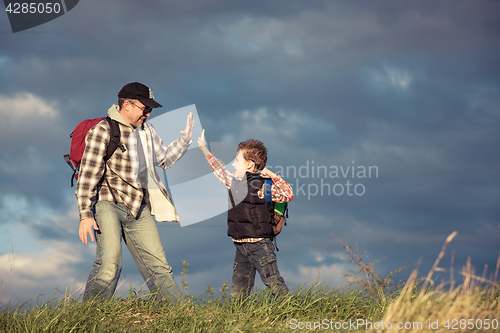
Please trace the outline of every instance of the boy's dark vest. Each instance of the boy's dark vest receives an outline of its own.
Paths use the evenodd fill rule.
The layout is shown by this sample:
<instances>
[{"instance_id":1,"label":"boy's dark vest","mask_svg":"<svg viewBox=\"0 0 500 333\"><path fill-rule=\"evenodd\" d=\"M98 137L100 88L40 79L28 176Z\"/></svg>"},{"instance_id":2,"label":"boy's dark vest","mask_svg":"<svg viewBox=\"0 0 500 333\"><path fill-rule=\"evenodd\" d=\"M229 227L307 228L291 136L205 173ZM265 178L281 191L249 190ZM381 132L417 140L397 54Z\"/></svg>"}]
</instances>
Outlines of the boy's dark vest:
<instances>
[{"instance_id":1,"label":"boy's dark vest","mask_svg":"<svg viewBox=\"0 0 500 333\"><path fill-rule=\"evenodd\" d=\"M272 238L274 234L272 226L270 222L271 218L268 210L265 204L265 199L260 199L257 194L266 180L258 174L247 172L245 175L246 179L239 180L233 179L229 193L228 228L228 235L235 239L250 238Z\"/></svg>"}]
</instances>

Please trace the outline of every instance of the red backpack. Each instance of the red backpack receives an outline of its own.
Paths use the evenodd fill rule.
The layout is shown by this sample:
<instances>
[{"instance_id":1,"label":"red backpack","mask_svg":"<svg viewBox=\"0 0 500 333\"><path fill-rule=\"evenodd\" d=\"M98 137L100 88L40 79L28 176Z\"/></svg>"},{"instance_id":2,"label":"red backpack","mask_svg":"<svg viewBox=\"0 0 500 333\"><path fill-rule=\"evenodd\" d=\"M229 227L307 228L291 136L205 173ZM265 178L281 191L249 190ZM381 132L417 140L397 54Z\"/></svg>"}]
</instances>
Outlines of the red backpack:
<instances>
[{"instance_id":1,"label":"red backpack","mask_svg":"<svg viewBox=\"0 0 500 333\"><path fill-rule=\"evenodd\" d=\"M78 124L74 130L70 135L71 141L70 154L64 155L65 160L74 172L71 179L71 186L74 186L74 179L78 179L79 174L78 174L81 161L85 148L85 142L86 136L90 129L92 128L101 121L105 119L109 123L111 131L110 137L110 141L107 147L106 154L103 161L107 161L113 154L119 145L124 152L125 148L120 143L120 130L118 122L117 122L109 117L100 117L102 118L90 119L85 120Z\"/></svg>"}]
</instances>

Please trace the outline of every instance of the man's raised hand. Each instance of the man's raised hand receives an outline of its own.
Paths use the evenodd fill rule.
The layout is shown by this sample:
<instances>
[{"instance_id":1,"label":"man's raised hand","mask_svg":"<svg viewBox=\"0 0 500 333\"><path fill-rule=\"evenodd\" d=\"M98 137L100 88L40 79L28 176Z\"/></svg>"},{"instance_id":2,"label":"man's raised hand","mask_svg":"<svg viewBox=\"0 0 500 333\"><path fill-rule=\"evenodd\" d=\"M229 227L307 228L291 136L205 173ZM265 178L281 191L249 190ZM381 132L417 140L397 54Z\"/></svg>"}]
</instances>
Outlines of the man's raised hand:
<instances>
[{"instance_id":1,"label":"man's raised hand","mask_svg":"<svg viewBox=\"0 0 500 333\"><path fill-rule=\"evenodd\" d=\"M187 118L186 125L186 127L184 131L181 131L182 135L183 136L181 136L184 142L187 143L191 140L191 138L193 130L194 118L192 114L192 112L191 111Z\"/></svg>"}]
</instances>

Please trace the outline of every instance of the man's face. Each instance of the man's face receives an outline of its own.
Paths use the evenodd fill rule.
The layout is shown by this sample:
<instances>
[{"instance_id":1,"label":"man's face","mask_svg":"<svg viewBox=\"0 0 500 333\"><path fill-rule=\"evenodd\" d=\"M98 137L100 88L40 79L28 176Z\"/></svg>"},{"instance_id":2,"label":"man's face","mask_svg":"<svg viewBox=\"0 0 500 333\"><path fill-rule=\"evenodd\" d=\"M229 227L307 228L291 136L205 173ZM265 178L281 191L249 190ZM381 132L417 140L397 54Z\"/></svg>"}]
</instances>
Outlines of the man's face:
<instances>
[{"instance_id":1,"label":"man's face","mask_svg":"<svg viewBox=\"0 0 500 333\"><path fill-rule=\"evenodd\" d=\"M151 110L147 108L144 104L137 100L128 100L124 102L124 103L122 108L124 112L120 112L125 120L133 127L136 128L142 125L146 120L150 116ZM145 114L145 110L147 111Z\"/></svg>"},{"instance_id":2,"label":"man's face","mask_svg":"<svg viewBox=\"0 0 500 333\"><path fill-rule=\"evenodd\" d=\"M238 178L242 178L244 175L246 171L252 171L253 169L253 162L245 160L243 157L241 150L237 153L235 160L232 165L234 167L235 171L234 176Z\"/></svg>"}]
</instances>

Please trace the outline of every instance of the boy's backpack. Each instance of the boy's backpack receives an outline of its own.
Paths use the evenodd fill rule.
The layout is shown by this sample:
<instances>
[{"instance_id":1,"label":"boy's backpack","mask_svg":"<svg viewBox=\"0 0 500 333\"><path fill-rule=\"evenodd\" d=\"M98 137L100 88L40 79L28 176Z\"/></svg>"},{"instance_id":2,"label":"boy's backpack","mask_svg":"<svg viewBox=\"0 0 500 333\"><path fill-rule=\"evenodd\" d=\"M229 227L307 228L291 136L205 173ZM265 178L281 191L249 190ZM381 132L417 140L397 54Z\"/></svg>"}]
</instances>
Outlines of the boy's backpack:
<instances>
[{"instance_id":1,"label":"boy's backpack","mask_svg":"<svg viewBox=\"0 0 500 333\"><path fill-rule=\"evenodd\" d=\"M74 186L74 179L78 179L79 173L78 175L81 160L85 149L85 142L86 136L90 129L104 119L109 123L111 131L110 136L110 141L107 147L106 154L103 161L107 161L113 154L118 146L120 146L120 131L119 124L114 120L109 117L100 117L102 118L90 119L85 120L78 124L72 133L70 134L71 142L70 154L63 155L66 161L73 171L73 174L71 180L71 186ZM122 151L124 150L123 144L121 147Z\"/></svg>"},{"instance_id":2,"label":"boy's backpack","mask_svg":"<svg viewBox=\"0 0 500 333\"><path fill-rule=\"evenodd\" d=\"M267 206L271 216L271 224L273 228L274 234L274 238L281 232L283 225L286 225L286 218L288 218L288 202L282 203L272 202L271 191L272 185L273 183L271 178L265 178L264 193L266 206Z\"/></svg>"}]
</instances>

